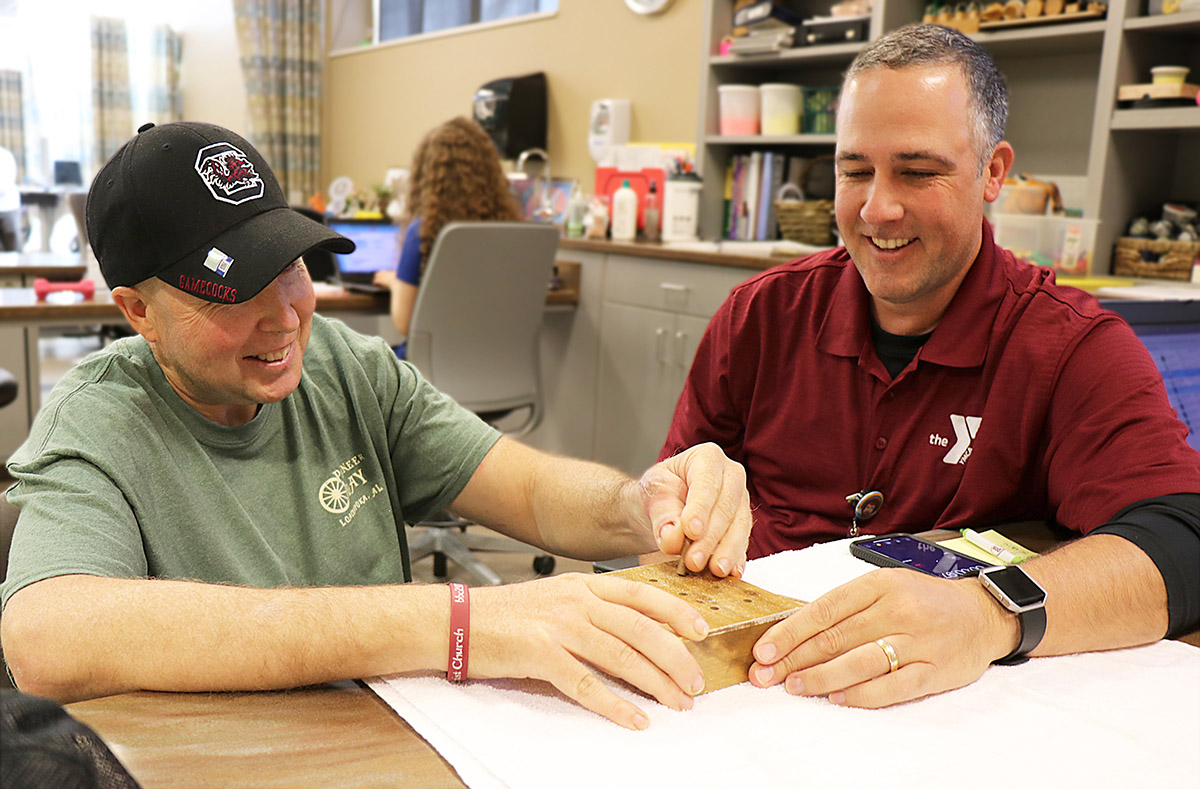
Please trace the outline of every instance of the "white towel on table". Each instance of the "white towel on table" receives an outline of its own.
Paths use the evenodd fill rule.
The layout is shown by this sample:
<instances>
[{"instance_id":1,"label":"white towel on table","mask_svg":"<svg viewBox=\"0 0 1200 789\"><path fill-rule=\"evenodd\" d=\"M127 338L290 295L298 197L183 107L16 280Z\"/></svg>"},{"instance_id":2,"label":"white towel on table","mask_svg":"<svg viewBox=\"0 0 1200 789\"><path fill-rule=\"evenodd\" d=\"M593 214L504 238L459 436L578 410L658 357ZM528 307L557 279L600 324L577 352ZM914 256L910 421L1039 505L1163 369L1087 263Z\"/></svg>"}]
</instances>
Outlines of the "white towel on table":
<instances>
[{"instance_id":1,"label":"white towel on table","mask_svg":"<svg viewBox=\"0 0 1200 789\"><path fill-rule=\"evenodd\" d=\"M1200 770L1200 650L1178 642L1163 642L1140 648L1032 660L1019 666L989 668L977 682L954 691L881 710L844 709L819 698L791 697L779 687L760 689L745 683L697 697L693 710L677 713L606 678L610 687L646 712L652 724L643 732L627 731L576 705L545 683L519 679L448 683L440 673L369 680L369 685L445 758L469 787L622 787L694 785L744 787L876 787L884 789L946 785L1132 787L1193 785ZM846 540L749 562L744 579L771 591L809 601L844 581L875 569L848 554Z\"/></svg>"}]
</instances>

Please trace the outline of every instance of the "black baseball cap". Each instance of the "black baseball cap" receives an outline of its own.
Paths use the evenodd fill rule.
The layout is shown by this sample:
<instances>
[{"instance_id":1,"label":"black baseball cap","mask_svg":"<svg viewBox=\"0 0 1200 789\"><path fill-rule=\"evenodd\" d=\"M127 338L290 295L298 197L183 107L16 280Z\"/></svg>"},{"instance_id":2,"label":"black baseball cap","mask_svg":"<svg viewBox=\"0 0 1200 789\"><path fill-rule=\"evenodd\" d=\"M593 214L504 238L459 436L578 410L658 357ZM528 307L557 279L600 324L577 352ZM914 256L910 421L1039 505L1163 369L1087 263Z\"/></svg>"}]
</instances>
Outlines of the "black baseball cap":
<instances>
[{"instance_id":1,"label":"black baseball cap","mask_svg":"<svg viewBox=\"0 0 1200 789\"><path fill-rule=\"evenodd\" d=\"M160 125L146 124L108 160L91 185L86 206L87 233L108 287L132 286L153 276L200 299L220 303L239 303L253 298L295 260L316 246L344 254L354 251L355 243L290 208L271 169L251 144L237 134L215 125L195 122L177 122Z\"/></svg>"}]
</instances>

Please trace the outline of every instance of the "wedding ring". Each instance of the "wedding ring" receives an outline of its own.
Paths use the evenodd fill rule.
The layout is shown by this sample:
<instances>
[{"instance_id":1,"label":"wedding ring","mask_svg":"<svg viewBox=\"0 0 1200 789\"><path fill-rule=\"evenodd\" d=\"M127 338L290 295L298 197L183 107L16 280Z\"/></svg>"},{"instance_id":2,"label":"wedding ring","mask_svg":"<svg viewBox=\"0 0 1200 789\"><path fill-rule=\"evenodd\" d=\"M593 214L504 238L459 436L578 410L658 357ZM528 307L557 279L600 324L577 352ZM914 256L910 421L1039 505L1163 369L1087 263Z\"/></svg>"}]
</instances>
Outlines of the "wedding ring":
<instances>
[{"instance_id":1,"label":"wedding ring","mask_svg":"<svg viewBox=\"0 0 1200 789\"><path fill-rule=\"evenodd\" d=\"M894 647L887 641L881 638L874 642L883 650L889 663L888 674L893 672L899 667L898 657Z\"/></svg>"}]
</instances>

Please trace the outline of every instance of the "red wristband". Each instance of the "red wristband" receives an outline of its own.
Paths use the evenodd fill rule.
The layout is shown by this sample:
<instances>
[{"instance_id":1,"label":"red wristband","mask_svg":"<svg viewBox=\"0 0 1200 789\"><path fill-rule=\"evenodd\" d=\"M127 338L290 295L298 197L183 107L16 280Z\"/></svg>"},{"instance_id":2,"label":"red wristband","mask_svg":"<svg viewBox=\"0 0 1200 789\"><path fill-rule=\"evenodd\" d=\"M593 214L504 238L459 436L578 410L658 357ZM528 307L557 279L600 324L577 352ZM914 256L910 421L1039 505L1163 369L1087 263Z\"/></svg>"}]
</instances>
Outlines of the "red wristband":
<instances>
[{"instance_id":1,"label":"red wristband","mask_svg":"<svg viewBox=\"0 0 1200 789\"><path fill-rule=\"evenodd\" d=\"M450 629L447 676L449 681L462 681L468 678L469 637L470 631L470 609L468 588L465 584L449 583L451 604L450 615Z\"/></svg>"}]
</instances>

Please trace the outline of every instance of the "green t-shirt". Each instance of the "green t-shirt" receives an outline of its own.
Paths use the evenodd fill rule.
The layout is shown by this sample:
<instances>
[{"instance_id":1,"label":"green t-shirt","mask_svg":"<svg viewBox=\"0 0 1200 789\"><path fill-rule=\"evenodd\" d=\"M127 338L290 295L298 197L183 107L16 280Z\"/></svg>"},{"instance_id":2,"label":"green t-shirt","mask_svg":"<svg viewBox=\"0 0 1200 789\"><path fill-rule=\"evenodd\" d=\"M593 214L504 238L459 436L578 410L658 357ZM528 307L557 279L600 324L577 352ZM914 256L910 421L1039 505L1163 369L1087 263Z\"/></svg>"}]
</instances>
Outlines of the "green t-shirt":
<instances>
[{"instance_id":1,"label":"green t-shirt","mask_svg":"<svg viewBox=\"0 0 1200 789\"><path fill-rule=\"evenodd\" d=\"M500 434L435 389L380 339L360 336L340 323L315 316L299 388L281 402L264 405L250 423L233 428L212 423L187 405L170 386L142 337L121 340L83 360L64 377L40 411L26 443L11 457L8 468L17 481L7 496L22 511L13 540L2 602L29 583L64 574L188 579L263 587L384 584L411 580L403 528L445 507L458 495Z\"/></svg>"}]
</instances>

